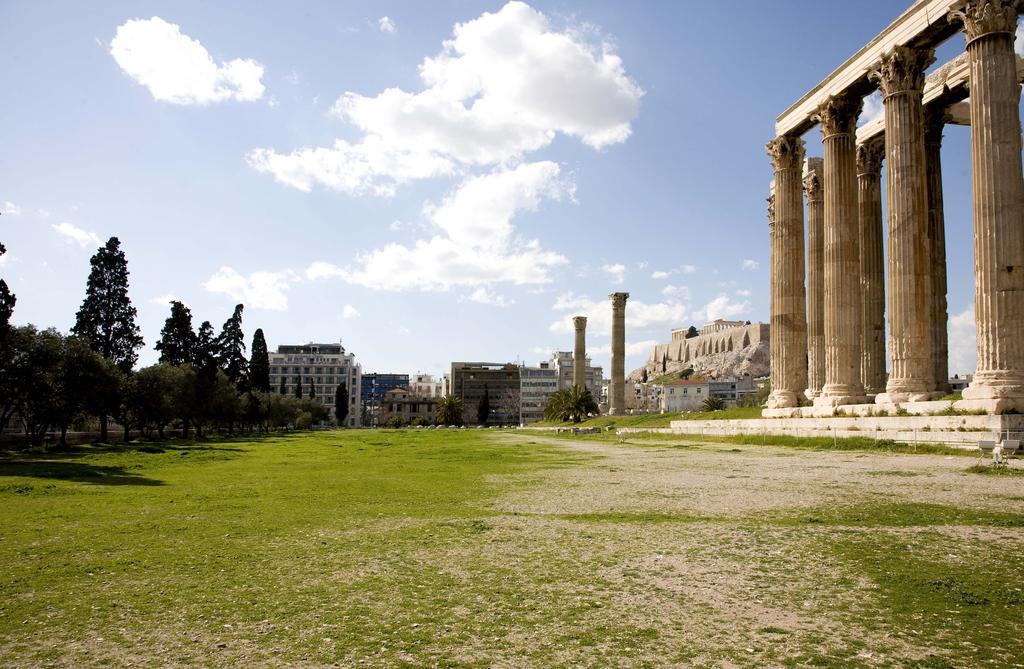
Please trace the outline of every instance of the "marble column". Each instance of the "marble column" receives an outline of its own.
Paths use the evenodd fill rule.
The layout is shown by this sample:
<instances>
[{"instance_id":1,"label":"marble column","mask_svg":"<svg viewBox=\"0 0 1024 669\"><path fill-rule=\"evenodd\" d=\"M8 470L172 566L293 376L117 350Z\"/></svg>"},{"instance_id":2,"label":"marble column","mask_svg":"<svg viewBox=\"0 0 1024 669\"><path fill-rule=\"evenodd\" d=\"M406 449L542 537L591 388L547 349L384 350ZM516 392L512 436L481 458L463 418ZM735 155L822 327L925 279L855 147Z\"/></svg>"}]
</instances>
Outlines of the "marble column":
<instances>
[{"instance_id":1,"label":"marble column","mask_svg":"<svg viewBox=\"0 0 1024 669\"><path fill-rule=\"evenodd\" d=\"M586 387L586 350L585 337L587 317L583 316L575 316L573 320L575 331L574 353L573 360L573 385L585 389Z\"/></svg>"},{"instance_id":2,"label":"marble column","mask_svg":"<svg viewBox=\"0 0 1024 669\"><path fill-rule=\"evenodd\" d=\"M768 143L766 149L773 163L775 187L773 253L771 260L772 285L776 290L771 311L771 352L772 390L767 402L769 409L796 407L800 405L807 387L807 330L805 286L802 171L804 152L803 139L783 135Z\"/></svg>"},{"instance_id":3,"label":"marble column","mask_svg":"<svg viewBox=\"0 0 1024 669\"><path fill-rule=\"evenodd\" d=\"M887 292L890 351L890 371L885 392L875 397L878 404L928 400L934 396L934 372L930 246L928 242L927 180L924 141L924 115L922 103L925 70L934 60L934 50L899 46L882 56L880 64L869 76L880 85L885 113L885 128L888 229L888 288Z\"/></svg>"},{"instance_id":4,"label":"marble column","mask_svg":"<svg viewBox=\"0 0 1024 669\"><path fill-rule=\"evenodd\" d=\"M867 395L874 396L884 392L886 380L884 255L883 250L883 216L881 192L881 169L884 152L884 142L879 139L857 146L857 169L860 247L860 267L863 344L861 363L861 378Z\"/></svg>"},{"instance_id":5,"label":"marble column","mask_svg":"<svg viewBox=\"0 0 1024 669\"><path fill-rule=\"evenodd\" d=\"M1014 0L970 0L962 10L952 14L964 22L970 73L973 217L975 248L975 316L977 327L977 370L971 384L963 393L965 408L982 408L990 412L1024 411L1024 241L1024 179L1022 171L1019 107L1020 90L1016 78L1016 58L1014 52L1014 34L1017 18Z\"/></svg>"},{"instance_id":6,"label":"marble column","mask_svg":"<svg viewBox=\"0 0 1024 669\"><path fill-rule=\"evenodd\" d=\"M623 414L625 407L625 372L624 368L625 346L625 308L629 293L619 292L609 295L612 307L611 374L610 378L609 401L608 414L613 415Z\"/></svg>"},{"instance_id":7,"label":"marble column","mask_svg":"<svg viewBox=\"0 0 1024 669\"><path fill-rule=\"evenodd\" d=\"M803 183L807 209L807 316L808 338L808 387L805 394L811 400L819 394L824 383L824 323L823 319L824 297L824 243L823 158L811 157L806 160Z\"/></svg>"},{"instance_id":8,"label":"marble column","mask_svg":"<svg viewBox=\"0 0 1024 669\"><path fill-rule=\"evenodd\" d=\"M938 393L949 393L948 347L947 265L945 243L945 230L941 162L941 144L945 125L948 119L947 109L925 111L925 148L928 214L927 236L930 249L932 287L931 320L933 331L934 388Z\"/></svg>"},{"instance_id":9,"label":"marble column","mask_svg":"<svg viewBox=\"0 0 1024 669\"><path fill-rule=\"evenodd\" d=\"M828 98L819 108L818 114L823 136L824 158L824 298L825 382L821 392L814 400L815 406L833 406L864 403L866 398L861 380L861 322L858 212L855 147L855 124L862 107L862 99L846 92Z\"/></svg>"}]
</instances>

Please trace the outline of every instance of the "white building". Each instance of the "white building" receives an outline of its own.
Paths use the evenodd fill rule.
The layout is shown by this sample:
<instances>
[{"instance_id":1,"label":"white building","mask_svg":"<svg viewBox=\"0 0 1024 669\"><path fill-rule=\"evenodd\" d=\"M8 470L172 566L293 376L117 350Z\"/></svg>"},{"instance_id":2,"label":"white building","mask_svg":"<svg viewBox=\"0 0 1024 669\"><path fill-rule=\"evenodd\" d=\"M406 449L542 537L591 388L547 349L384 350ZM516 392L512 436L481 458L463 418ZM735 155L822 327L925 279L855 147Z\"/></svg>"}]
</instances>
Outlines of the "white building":
<instances>
[{"instance_id":1,"label":"white building","mask_svg":"<svg viewBox=\"0 0 1024 669\"><path fill-rule=\"evenodd\" d=\"M671 413L685 411L700 411L703 407L703 403L712 395L709 381L703 379L693 380L684 380L680 379L665 383L660 396L661 408L662 412Z\"/></svg>"},{"instance_id":2,"label":"white building","mask_svg":"<svg viewBox=\"0 0 1024 669\"><path fill-rule=\"evenodd\" d=\"M270 383L272 392L281 392L294 395L296 385L301 384L304 397L308 397L310 386L314 389L315 395L328 409L332 423L335 419L334 399L338 386L343 384L347 386L349 406L346 425L354 428L361 424L361 365L355 362L354 354L346 352L341 344L310 343L303 345L280 345L275 353L270 353Z\"/></svg>"},{"instance_id":3,"label":"white building","mask_svg":"<svg viewBox=\"0 0 1024 669\"><path fill-rule=\"evenodd\" d=\"M549 362L541 362L538 367L531 367L523 366L520 370L520 423L528 423L543 420L545 408L550 398L559 388L558 373Z\"/></svg>"},{"instance_id":4,"label":"white building","mask_svg":"<svg viewBox=\"0 0 1024 669\"><path fill-rule=\"evenodd\" d=\"M442 396L442 381L434 379L433 375L416 373L410 377L409 389L412 395L427 398L434 398Z\"/></svg>"},{"instance_id":5,"label":"white building","mask_svg":"<svg viewBox=\"0 0 1024 669\"><path fill-rule=\"evenodd\" d=\"M557 351L552 354L550 365L556 372L559 390L571 388L573 384L573 353L566 351ZM601 367L592 367L589 355L586 359L587 364L586 371L586 386L591 392L596 402L601 402L602 391L603 371Z\"/></svg>"}]
</instances>

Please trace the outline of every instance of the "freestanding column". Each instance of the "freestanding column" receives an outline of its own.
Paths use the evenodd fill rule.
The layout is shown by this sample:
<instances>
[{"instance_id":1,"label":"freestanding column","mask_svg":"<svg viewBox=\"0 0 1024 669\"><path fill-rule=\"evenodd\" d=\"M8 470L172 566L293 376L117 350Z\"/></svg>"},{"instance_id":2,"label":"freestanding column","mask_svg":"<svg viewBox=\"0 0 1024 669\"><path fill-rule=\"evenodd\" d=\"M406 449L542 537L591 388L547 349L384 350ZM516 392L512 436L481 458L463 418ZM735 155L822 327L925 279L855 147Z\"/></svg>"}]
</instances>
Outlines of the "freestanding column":
<instances>
[{"instance_id":1,"label":"freestanding column","mask_svg":"<svg viewBox=\"0 0 1024 669\"><path fill-rule=\"evenodd\" d=\"M824 297L824 277L823 273L824 259L823 158L813 157L807 159L803 182L807 205L807 314L808 336L808 388L805 395L811 400L819 394L824 383L824 323L823 319Z\"/></svg>"},{"instance_id":2,"label":"freestanding column","mask_svg":"<svg viewBox=\"0 0 1024 669\"><path fill-rule=\"evenodd\" d=\"M928 241L927 180L924 144L924 121L922 101L924 71L934 60L934 50L899 46L883 56L878 67L870 76L880 84L885 112L885 127L888 227L888 307L891 365L886 391L875 398L878 403L887 403L927 400L934 394L934 373L930 245Z\"/></svg>"},{"instance_id":3,"label":"freestanding column","mask_svg":"<svg viewBox=\"0 0 1024 669\"><path fill-rule=\"evenodd\" d=\"M629 293L619 292L609 295L612 305L611 382L608 414L615 415L623 413L625 406L625 374L624 367L625 345L625 308Z\"/></svg>"},{"instance_id":4,"label":"freestanding column","mask_svg":"<svg viewBox=\"0 0 1024 669\"><path fill-rule=\"evenodd\" d=\"M772 283L775 290L771 316L771 351L772 391L767 403L769 409L797 407L804 398L804 391L807 387L807 330L805 285L802 180L801 175L804 152L804 141L797 137L782 136L768 143L766 147L775 171L774 230L772 250Z\"/></svg>"},{"instance_id":5,"label":"freestanding column","mask_svg":"<svg viewBox=\"0 0 1024 669\"><path fill-rule=\"evenodd\" d=\"M928 224L927 235L930 247L932 286L932 312L930 320L933 328L934 360L934 386L937 392L946 393L950 391L948 365L947 268L945 242L945 230L941 162L941 145L944 127L948 118L948 111L943 109L939 111L925 111L925 147L927 182Z\"/></svg>"},{"instance_id":6,"label":"freestanding column","mask_svg":"<svg viewBox=\"0 0 1024 669\"><path fill-rule=\"evenodd\" d=\"M860 376L861 354L861 320L857 190L855 148L855 123L862 106L862 100L848 92L829 97L820 107L818 113L823 136L824 158L824 297L825 379L821 394L814 400L815 406L833 406L866 402Z\"/></svg>"},{"instance_id":7,"label":"freestanding column","mask_svg":"<svg viewBox=\"0 0 1024 669\"><path fill-rule=\"evenodd\" d=\"M953 14L964 22L970 73L970 112L973 177L972 181L975 252L975 315L977 326L977 371L970 386L962 393L967 407L983 408L993 413L1024 409L1024 239L1024 179L1022 175L1019 88L1015 75L1014 32L1017 18L1014 0L970 0L962 11Z\"/></svg>"},{"instance_id":8,"label":"freestanding column","mask_svg":"<svg viewBox=\"0 0 1024 669\"><path fill-rule=\"evenodd\" d=\"M884 142L876 140L857 146L857 172L860 240L860 266L863 343L861 376L865 391L871 397L884 392L886 381L884 256L883 251L883 217L881 191L881 169L884 150Z\"/></svg>"},{"instance_id":9,"label":"freestanding column","mask_svg":"<svg viewBox=\"0 0 1024 669\"><path fill-rule=\"evenodd\" d=\"M585 335L587 320L586 316L577 316L573 318L575 330L575 337L573 363L573 385L585 389L586 387L586 354Z\"/></svg>"}]
</instances>

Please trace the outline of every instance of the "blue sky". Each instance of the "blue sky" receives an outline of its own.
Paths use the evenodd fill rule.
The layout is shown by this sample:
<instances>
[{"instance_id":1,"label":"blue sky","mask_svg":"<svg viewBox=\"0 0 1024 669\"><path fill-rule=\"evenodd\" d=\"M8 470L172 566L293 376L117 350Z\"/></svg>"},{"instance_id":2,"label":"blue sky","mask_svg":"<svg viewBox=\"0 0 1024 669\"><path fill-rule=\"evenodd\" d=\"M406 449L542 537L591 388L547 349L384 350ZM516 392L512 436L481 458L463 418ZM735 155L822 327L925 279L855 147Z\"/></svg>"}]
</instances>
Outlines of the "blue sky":
<instances>
[{"instance_id":1,"label":"blue sky","mask_svg":"<svg viewBox=\"0 0 1024 669\"><path fill-rule=\"evenodd\" d=\"M242 301L246 333L262 326L270 344L341 340L369 371L442 373L452 360L538 361L551 349L572 347L571 315L591 315L588 342L598 363L608 366L608 293L624 289L633 295L627 312L628 368L640 366L653 342L667 340L671 328L717 317L768 320L768 239L764 203L772 173L763 145L772 138L775 117L883 28L905 7L901 2L864 0L854 12L829 3L536 2L531 5L437 0L421 2L308 2L297 8L246 3L45 3L8 1L0 5L0 89L6 92L0 110L0 238L9 248L0 272L19 296L14 321L68 329L83 296L89 256L110 234L120 237L131 269L131 292L147 344L140 361L148 364L172 295L218 327ZM954 372L973 366L969 129L949 127L943 151ZM939 49L939 64L963 51L959 35ZM807 134L808 155L821 155L820 133Z\"/></svg>"}]
</instances>

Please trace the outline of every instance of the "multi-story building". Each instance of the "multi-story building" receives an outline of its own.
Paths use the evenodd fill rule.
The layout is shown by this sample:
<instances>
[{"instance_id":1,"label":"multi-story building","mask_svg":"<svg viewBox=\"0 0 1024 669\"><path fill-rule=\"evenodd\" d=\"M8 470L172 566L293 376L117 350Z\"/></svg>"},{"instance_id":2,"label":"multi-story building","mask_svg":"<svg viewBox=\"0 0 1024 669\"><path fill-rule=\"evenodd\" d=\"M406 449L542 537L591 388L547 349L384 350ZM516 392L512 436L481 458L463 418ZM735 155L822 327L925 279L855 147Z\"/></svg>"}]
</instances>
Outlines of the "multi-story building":
<instances>
[{"instance_id":1,"label":"multi-story building","mask_svg":"<svg viewBox=\"0 0 1024 669\"><path fill-rule=\"evenodd\" d=\"M556 370L559 390L570 388L573 384L573 353L568 351L557 351L552 353L551 366ZM601 402L603 371L601 367L591 367L591 359L587 355L586 362L586 386L591 392L596 402Z\"/></svg>"},{"instance_id":2,"label":"multi-story building","mask_svg":"<svg viewBox=\"0 0 1024 669\"><path fill-rule=\"evenodd\" d=\"M430 397L434 398L442 396L442 382L434 379L433 375L418 373L412 376L408 387L412 394L422 397Z\"/></svg>"},{"instance_id":3,"label":"multi-story building","mask_svg":"<svg viewBox=\"0 0 1024 669\"><path fill-rule=\"evenodd\" d=\"M688 380L679 379L668 382L664 384L660 398L662 412L697 411L701 410L705 401L710 397L710 382L704 379Z\"/></svg>"},{"instance_id":4,"label":"multi-story building","mask_svg":"<svg viewBox=\"0 0 1024 669\"><path fill-rule=\"evenodd\" d=\"M329 409L331 423L335 421L336 415L334 401L338 385L346 385L348 392L349 410L345 420L346 426L353 427L361 425L361 367L355 360L354 354L346 352L341 344L310 343L302 345L280 345L275 353L270 354L270 383L272 391L293 394L297 385L301 384L304 397L308 397L310 388L314 389L315 396Z\"/></svg>"},{"instance_id":5,"label":"multi-story building","mask_svg":"<svg viewBox=\"0 0 1024 669\"><path fill-rule=\"evenodd\" d=\"M463 421L470 425L478 423L478 408L483 397L487 394L490 411L487 421L487 425L511 425L518 424L520 419L520 367L515 363L453 362L451 370L451 394L462 399L464 410Z\"/></svg>"},{"instance_id":6,"label":"multi-story building","mask_svg":"<svg viewBox=\"0 0 1024 669\"><path fill-rule=\"evenodd\" d=\"M739 379L719 379L711 380L709 391L711 396L721 399L726 402L727 406L734 406L746 395L756 393L758 389L755 385L751 376L748 374Z\"/></svg>"},{"instance_id":7,"label":"multi-story building","mask_svg":"<svg viewBox=\"0 0 1024 669\"><path fill-rule=\"evenodd\" d=\"M361 396L364 424L368 426L375 426L380 424L376 414L385 393L398 388L409 388L409 374L375 373L362 374Z\"/></svg>"},{"instance_id":8,"label":"multi-story building","mask_svg":"<svg viewBox=\"0 0 1024 669\"><path fill-rule=\"evenodd\" d=\"M433 424L435 421L437 405L440 398L433 396L429 397L416 394L405 388L397 388L384 393L380 405L377 417L380 425L386 425L393 419L398 419L403 424L408 424L416 420L418 424Z\"/></svg>"},{"instance_id":9,"label":"multi-story building","mask_svg":"<svg viewBox=\"0 0 1024 669\"><path fill-rule=\"evenodd\" d=\"M538 367L530 367L524 366L520 368L520 423L528 423L543 420L544 416L544 411L550 398L558 389L558 373L549 362L541 362Z\"/></svg>"}]
</instances>

